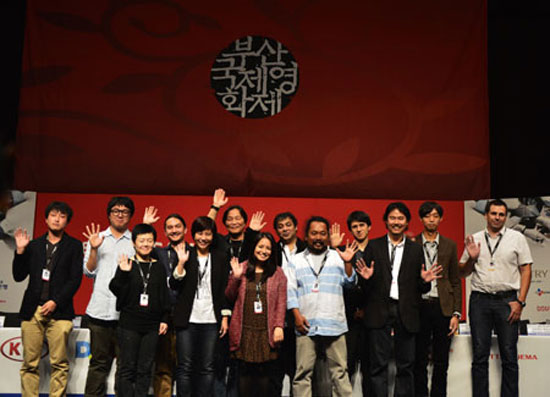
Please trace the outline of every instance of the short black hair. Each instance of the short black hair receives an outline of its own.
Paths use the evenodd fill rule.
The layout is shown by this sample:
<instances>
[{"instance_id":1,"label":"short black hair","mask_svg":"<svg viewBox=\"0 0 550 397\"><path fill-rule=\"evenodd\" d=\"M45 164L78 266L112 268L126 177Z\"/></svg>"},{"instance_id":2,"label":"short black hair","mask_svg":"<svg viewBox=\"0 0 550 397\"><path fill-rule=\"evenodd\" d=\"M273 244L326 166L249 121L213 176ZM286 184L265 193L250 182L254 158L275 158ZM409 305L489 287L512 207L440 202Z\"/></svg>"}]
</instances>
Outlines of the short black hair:
<instances>
[{"instance_id":1,"label":"short black hair","mask_svg":"<svg viewBox=\"0 0 550 397\"><path fill-rule=\"evenodd\" d=\"M422 203L419 209L419 214L420 218L422 218L428 215L435 209L441 218L443 215L444 211L441 205L435 202L431 201L427 201L423 203Z\"/></svg>"},{"instance_id":2,"label":"short black hair","mask_svg":"<svg viewBox=\"0 0 550 397\"><path fill-rule=\"evenodd\" d=\"M121 196L116 196L111 198L107 206L107 216L109 216L111 212L113 207L118 206L124 206L130 210L130 217L132 217L134 213L135 209L134 203L133 202L129 197Z\"/></svg>"},{"instance_id":3,"label":"short black hair","mask_svg":"<svg viewBox=\"0 0 550 397\"><path fill-rule=\"evenodd\" d=\"M485 214L489 213L491 205L492 206L504 206L506 210L506 214L508 211L508 207L506 203L501 199L494 199L488 201L485 208Z\"/></svg>"},{"instance_id":4,"label":"short black hair","mask_svg":"<svg viewBox=\"0 0 550 397\"><path fill-rule=\"evenodd\" d=\"M157 233L155 229L152 225L143 223L140 223L135 226L132 231L132 240L135 244L136 238L140 235L152 233L154 237L155 242L157 238Z\"/></svg>"},{"instance_id":5,"label":"short black hair","mask_svg":"<svg viewBox=\"0 0 550 397\"><path fill-rule=\"evenodd\" d=\"M193 238L196 233L201 232L205 230L211 230L214 235L217 233L217 229L216 224L212 219L206 216L198 216L193 222L191 228L191 233Z\"/></svg>"},{"instance_id":6,"label":"short black hair","mask_svg":"<svg viewBox=\"0 0 550 397\"><path fill-rule=\"evenodd\" d=\"M311 225L314 222L318 222L323 223L326 225L327 229L327 231L330 231L329 221L325 218L321 216L312 216L307 220L305 230L305 235L307 236L308 233Z\"/></svg>"},{"instance_id":7,"label":"short black hair","mask_svg":"<svg viewBox=\"0 0 550 397\"><path fill-rule=\"evenodd\" d=\"M246 211L239 205L232 205L225 210L222 217L222 221L225 226L228 214L231 210L237 209L240 213L241 217L243 218L245 223L247 222L248 218Z\"/></svg>"},{"instance_id":8,"label":"short black hair","mask_svg":"<svg viewBox=\"0 0 550 397\"><path fill-rule=\"evenodd\" d=\"M164 223L164 229L166 229L166 224L169 219L173 218L178 219L183 225L185 229L186 227L186 223L184 219L180 214L176 213L172 213L165 218Z\"/></svg>"},{"instance_id":9,"label":"short black hair","mask_svg":"<svg viewBox=\"0 0 550 397\"><path fill-rule=\"evenodd\" d=\"M67 203L59 201L54 201L49 204L48 205L45 210L45 218L49 218L48 217L51 211L57 211L67 216L67 224L69 223L73 215L73 211L72 209Z\"/></svg>"},{"instance_id":10,"label":"short black hair","mask_svg":"<svg viewBox=\"0 0 550 397\"><path fill-rule=\"evenodd\" d=\"M347 222L348 230L352 231L351 230L351 226L352 222L363 222L367 224L369 227L372 223L371 220L369 216L366 212L359 210L357 210L352 212L348 215Z\"/></svg>"},{"instance_id":11,"label":"short black hair","mask_svg":"<svg viewBox=\"0 0 550 397\"><path fill-rule=\"evenodd\" d=\"M383 221L386 222L388 218L390 212L397 209L400 212L406 217L408 223L410 221L411 217L410 211L406 205L402 202L392 202L387 206L383 216Z\"/></svg>"},{"instance_id":12,"label":"short black hair","mask_svg":"<svg viewBox=\"0 0 550 397\"><path fill-rule=\"evenodd\" d=\"M290 212L283 212L276 215L273 222L273 228L276 230L279 222L287 218L290 218L296 228L297 224L298 226L298 222L295 216Z\"/></svg>"}]
</instances>

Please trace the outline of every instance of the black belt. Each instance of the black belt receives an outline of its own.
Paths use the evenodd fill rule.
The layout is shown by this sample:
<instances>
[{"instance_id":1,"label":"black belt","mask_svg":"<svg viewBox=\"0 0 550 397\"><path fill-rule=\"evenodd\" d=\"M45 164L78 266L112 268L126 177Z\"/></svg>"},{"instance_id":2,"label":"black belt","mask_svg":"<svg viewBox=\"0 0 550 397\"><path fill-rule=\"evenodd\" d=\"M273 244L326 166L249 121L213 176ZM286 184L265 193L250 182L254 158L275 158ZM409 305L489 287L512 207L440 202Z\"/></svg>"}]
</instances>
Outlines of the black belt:
<instances>
[{"instance_id":1,"label":"black belt","mask_svg":"<svg viewBox=\"0 0 550 397\"><path fill-rule=\"evenodd\" d=\"M510 290L508 291L502 291L494 293L487 293L476 291L472 291L472 295L478 295L482 296L496 299L512 297L516 297L517 295L517 291L515 290Z\"/></svg>"},{"instance_id":2,"label":"black belt","mask_svg":"<svg viewBox=\"0 0 550 397\"><path fill-rule=\"evenodd\" d=\"M439 298L437 297L423 297L422 300L423 302L430 303L439 303Z\"/></svg>"}]
</instances>

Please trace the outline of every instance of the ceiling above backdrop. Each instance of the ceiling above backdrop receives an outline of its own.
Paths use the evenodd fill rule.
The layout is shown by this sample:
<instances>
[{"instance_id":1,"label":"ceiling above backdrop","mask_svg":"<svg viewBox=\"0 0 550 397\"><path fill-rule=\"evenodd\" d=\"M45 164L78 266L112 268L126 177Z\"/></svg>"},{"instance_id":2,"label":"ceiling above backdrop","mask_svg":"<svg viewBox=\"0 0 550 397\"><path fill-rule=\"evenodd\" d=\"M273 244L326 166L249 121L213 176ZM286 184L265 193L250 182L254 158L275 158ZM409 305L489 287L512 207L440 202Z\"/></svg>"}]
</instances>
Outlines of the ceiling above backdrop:
<instances>
[{"instance_id":1,"label":"ceiling above backdrop","mask_svg":"<svg viewBox=\"0 0 550 397\"><path fill-rule=\"evenodd\" d=\"M484 1L442 2L438 0L377 2L289 1L260 0L195 2L159 0L120 0L84 2L28 0L17 147L16 186L44 192L116 192L154 194L208 194L216 187L223 187L232 195L380 198L418 198L459 199L489 196L489 146L486 68L486 5Z\"/></svg>"}]
</instances>

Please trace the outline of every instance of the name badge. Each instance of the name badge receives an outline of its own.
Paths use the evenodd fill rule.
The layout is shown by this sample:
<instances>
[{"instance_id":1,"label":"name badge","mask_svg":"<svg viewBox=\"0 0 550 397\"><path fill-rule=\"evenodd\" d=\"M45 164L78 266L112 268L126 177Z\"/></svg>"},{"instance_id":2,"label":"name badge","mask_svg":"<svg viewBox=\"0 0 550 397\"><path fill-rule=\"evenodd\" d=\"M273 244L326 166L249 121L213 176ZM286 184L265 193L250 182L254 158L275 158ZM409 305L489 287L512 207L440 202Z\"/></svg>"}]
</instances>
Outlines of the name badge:
<instances>
[{"instance_id":1,"label":"name badge","mask_svg":"<svg viewBox=\"0 0 550 397\"><path fill-rule=\"evenodd\" d=\"M145 307L149 306L148 305L148 294L143 293L141 294L140 295L140 306Z\"/></svg>"},{"instance_id":2,"label":"name badge","mask_svg":"<svg viewBox=\"0 0 550 397\"><path fill-rule=\"evenodd\" d=\"M263 313L262 302L260 301L254 301L254 312L255 314L259 314Z\"/></svg>"},{"instance_id":3,"label":"name badge","mask_svg":"<svg viewBox=\"0 0 550 397\"><path fill-rule=\"evenodd\" d=\"M318 281L316 281L313 286L311 290L311 292L316 293L320 292L319 291L319 285Z\"/></svg>"},{"instance_id":4,"label":"name badge","mask_svg":"<svg viewBox=\"0 0 550 397\"><path fill-rule=\"evenodd\" d=\"M42 280L45 281L49 281L50 279L50 271L47 269L43 269L42 272Z\"/></svg>"}]
</instances>

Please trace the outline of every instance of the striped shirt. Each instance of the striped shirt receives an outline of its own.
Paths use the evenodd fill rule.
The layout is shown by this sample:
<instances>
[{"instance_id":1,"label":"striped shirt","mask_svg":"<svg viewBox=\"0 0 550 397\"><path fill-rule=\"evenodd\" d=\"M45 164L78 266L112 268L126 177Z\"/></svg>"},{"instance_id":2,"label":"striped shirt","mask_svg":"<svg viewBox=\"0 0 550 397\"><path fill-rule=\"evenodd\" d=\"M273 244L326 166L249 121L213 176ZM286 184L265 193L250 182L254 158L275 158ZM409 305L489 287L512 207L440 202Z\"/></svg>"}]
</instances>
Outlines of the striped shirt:
<instances>
[{"instance_id":1,"label":"striped shirt","mask_svg":"<svg viewBox=\"0 0 550 397\"><path fill-rule=\"evenodd\" d=\"M114 276L118 265L118 261L121 255L133 256L135 252L131 238L131 233L128 229L119 239L114 238L110 227L99 234L105 237L97 252L97 268L93 271L89 271L86 266L88 260L91 252L91 247L88 242L83 261L84 274L88 277L94 279L93 291L85 313L92 318L107 321L119 320L119 313L116 309L116 298L109 288L109 283Z\"/></svg>"},{"instance_id":2,"label":"striped shirt","mask_svg":"<svg viewBox=\"0 0 550 397\"><path fill-rule=\"evenodd\" d=\"M313 254L306 250L295 255L288 264L287 307L288 311L297 307L310 324L308 336L338 336L348 332L343 294L343 287L347 285L352 286L356 281L356 274L354 270L350 278L346 275L344 262L335 250L329 249L322 254L324 263L320 272L315 267L315 262L319 262L312 259ZM317 282L319 288L315 288Z\"/></svg>"}]
</instances>

